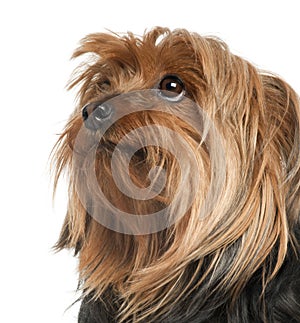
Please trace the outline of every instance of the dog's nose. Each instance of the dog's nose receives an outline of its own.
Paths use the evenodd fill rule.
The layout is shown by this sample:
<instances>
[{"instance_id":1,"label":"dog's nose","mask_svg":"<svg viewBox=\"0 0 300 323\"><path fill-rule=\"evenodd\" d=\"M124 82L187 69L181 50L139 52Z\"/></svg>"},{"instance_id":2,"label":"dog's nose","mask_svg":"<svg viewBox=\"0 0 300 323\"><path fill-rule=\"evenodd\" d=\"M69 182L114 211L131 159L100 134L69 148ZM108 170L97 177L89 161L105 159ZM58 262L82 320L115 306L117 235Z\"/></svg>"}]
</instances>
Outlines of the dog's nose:
<instances>
[{"instance_id":1,"label":"dog's nose","mask_svg":"<svg viewBox=\"0 0 300 323\"><path fill-rule=\"evenodd\" d=\"M82 117L87 128L92 130L96 130L100 128L104 121L110 118L112 114L112 108L110 104L106 103L91 103L87 105L82 109Z\"/></svg>"}]
</instances>

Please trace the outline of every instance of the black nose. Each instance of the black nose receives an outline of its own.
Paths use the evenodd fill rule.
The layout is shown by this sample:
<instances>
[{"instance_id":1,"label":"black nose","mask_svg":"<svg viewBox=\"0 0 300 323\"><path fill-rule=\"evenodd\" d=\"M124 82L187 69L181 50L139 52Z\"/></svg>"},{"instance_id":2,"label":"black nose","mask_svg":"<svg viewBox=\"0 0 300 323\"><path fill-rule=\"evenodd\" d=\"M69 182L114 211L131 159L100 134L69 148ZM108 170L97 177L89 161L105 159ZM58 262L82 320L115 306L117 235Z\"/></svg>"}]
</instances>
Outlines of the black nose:
<instances>
[{"instance_id":1,"label":"black nose","mask_svg":"<svg viewBox=\"0 0 300 323\"><path fill-rule=\"evenodd\" d=\"M103 123L104 122L110 118L112 114L112 108L110 104L106 103L99 103L95 102L97 103L91 103L85 106L82 110L82 117L84 121L85 125L88 129L95 130L99 129Z\"/></svg>"}]
</instances>

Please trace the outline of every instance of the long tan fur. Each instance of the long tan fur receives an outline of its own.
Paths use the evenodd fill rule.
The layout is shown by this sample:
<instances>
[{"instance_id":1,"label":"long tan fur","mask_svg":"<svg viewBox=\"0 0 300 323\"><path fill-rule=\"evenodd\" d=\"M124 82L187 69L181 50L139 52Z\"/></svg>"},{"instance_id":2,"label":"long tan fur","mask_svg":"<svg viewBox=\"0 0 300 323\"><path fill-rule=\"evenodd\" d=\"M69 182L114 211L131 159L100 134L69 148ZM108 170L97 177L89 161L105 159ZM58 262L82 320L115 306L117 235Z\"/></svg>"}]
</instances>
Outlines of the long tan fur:
<instances>
[{"instance_id":1,"label":"long tan fur","mask_svg":"<svg viewBox=\"0 0 300 323\"><path fill-rule=\"evenodd\" d=\"M89 53L89 59L75 71L70 87L79 86L78 104L55 148L54 159L56 173L55 186L64 169L68 171L69 185L69 205L63 229L56 248L73 248L79 256L79 268L81 287L85 294L91 293L95 299L103 297L107 288L112 288L118 297L120 304L119 320L123 322L131 318L135 322L157 317L170 309L175 302L187 296L195 289L203 290L203 303L217 290L231 297L233 304L254 273L260 268L265 286L272 280L281 267L286 256L288 246L299 248L291 230L297 225L299 213L300 159L300 110L298 97L288 84L277 76L261 71L240 57L233 55L221 40L211 37L204 37L182 30L171 31L163 28L155 28L140 38L133 35L93 34L86 37L74 54L75 58ZM85 104L108 96L153 88L165 74L178 74L185 83L188 97L199 105L209 116L220 135L225 153L225 180L216 204L203 219L198 216L211 177L205 170L210 167L212 151L208 151L199 144L201 140L193 127L177 117L158 112L135 113L120 120L108 134L109 140L117 142L128 132L144 125L161 124L175 131L187 142L199 163L203 189L195 199L191 207L176 223L160 232L142 235L132 235L115 232L103 226L88 214L78 195L75 183L80 175L72 163L76 137L83 124L80 111ZM146 187L148 170L160 164L167 170L168 177L164 191L149 202L134 201L120 193L112 178L110 162L111 152L106 150L99 152L95 166L99 184L107 198L121 209L133 213L151 213L171 203L180 179L178 165L171 154L156 147L147 147L141 160L131 164L131 177L137 186ZM89 140L93 135L86 130L87 142L82 145L82 156L78 161L82 168L93 167L85 164L85 154ZM166 132L164 141L172 141ZM85 189L89 186L83 181L80 185ZM186 198L184 194L180 198L184 202Z\"/></svg>"}]
</instances>

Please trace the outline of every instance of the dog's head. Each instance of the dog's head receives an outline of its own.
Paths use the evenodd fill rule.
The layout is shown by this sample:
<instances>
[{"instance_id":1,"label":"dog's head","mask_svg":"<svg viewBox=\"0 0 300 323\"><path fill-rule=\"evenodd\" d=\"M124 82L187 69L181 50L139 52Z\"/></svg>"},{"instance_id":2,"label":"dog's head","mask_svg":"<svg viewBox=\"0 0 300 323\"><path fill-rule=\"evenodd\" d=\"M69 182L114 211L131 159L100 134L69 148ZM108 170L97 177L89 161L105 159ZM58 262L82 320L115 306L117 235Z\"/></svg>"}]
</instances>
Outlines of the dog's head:
<instances>
[{"instance_id":1,"label":"dog's head","mask_svg":"<svg viewBox=\"0 0 300 323\"><path fill-rule=\"evenodd\" d=\"M179 30L172 32L167 29L156 28L139 38L133 35L93 34L85 38L73 57L90 54L89 58L75 73L70 87L79 86L79 102L56 146L56 182L63 169L67 168L69 173L69 207L57 248L73 248L79 253L80 263L79 269L85 292L99 297L111 286L125 304L122 309L123 319L134 314L137 318L157 313L164 316L175 301L183 299L196 289L201 293L203 302L216 293L224 299L235 298L256 271L261 269L266 276L264 281L271 279L282 265L288 246L295 243L293 231L299 219L300 151L300 113L298 96L284 81L273 75L261 72L248 62L232 54L224 43L217 39Z\"/></svg>"}]
</instances>

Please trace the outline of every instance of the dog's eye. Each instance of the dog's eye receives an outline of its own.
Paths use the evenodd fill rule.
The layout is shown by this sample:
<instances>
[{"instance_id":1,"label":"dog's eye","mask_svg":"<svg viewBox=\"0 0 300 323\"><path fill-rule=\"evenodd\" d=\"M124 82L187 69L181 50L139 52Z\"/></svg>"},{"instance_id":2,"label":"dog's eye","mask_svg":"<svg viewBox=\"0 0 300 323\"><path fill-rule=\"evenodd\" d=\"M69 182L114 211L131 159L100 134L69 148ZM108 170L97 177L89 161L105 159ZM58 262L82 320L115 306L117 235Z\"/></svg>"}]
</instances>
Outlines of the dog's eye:
<instances>
[{"instance_id":1,"label":"dog's eye","mask_svg":"<svg viewBox=\"0 0 300 323\"><path fill-rule=\"evenodd\" d=\"M170 75L166 75L161 81L159 85L159 90L161 90L161 95L166 99L172 101L177 101L181 99L181 98L184 94L184 85L182 81L176 76Z\"/></svg>"},{"instance_id":2,"label":"dog's eye","mask_svg":"<svg viewBox=\"0 0 300 323\"><path fill-rule=\"evenodd\" d=\"M107 79L104 80L98 85L101 91L105 91L109 90L109 89L111 85L110 81Z\"/></svg>"}]
</instances>

